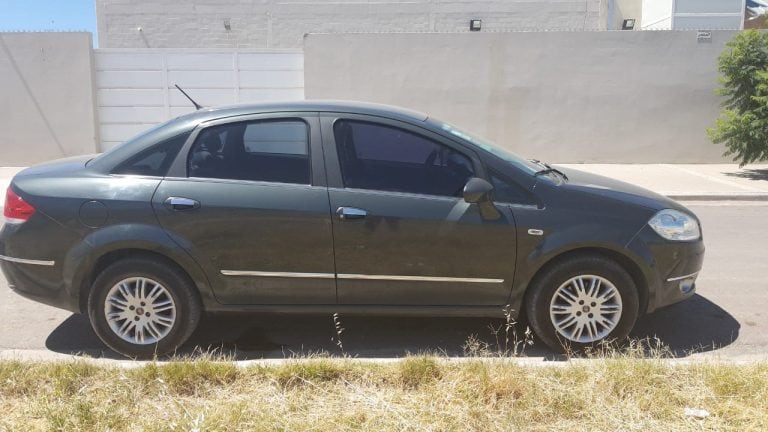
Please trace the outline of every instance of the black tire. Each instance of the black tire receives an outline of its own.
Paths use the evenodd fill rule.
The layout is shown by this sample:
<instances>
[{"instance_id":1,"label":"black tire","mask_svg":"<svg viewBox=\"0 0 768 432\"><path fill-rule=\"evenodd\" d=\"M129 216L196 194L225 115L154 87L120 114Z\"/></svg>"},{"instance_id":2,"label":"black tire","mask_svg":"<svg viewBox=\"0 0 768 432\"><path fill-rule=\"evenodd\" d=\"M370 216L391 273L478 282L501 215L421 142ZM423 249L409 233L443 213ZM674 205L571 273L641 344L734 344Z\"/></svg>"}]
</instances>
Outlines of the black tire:
<instances>
[{"instance_id":1,"label":"black tire","mask_svg":"<svg viewBox=\"0 0 768 432\"><path fill-rule=\"evenodd\" d=\"M138 257L123 259L112 264L99 274L93 284L88 299L88 314L94 331L103 342L113 350L128 357L144 359L171 353L187 341L199 323L202 310L201 304L197 291L187 275L177 268L160 260ZM132 277L144 277L160 283L171 296L176 307L175 321L166 335L157 342L145 345L132 343L121 338L112 330L105 316L105 302L110 289L121 281Z\"/></svg>"},{"instance_id":2,"label":"black tire","mask_svg":"<svg viewBox=\"0 0 768 432\"><path fill-rule=\"evenodd\" d=\"M639 299L637 287L633 279L621 265L610 259L599 255L583 255L569 258L555 263L535 278L526 295L526 310L530 325L539 339L552 349L559 353L568 352L581 352L602 342L619 342L624 340L632 329L639 315ZM567 281L579 275L594 275L607 279L615 286L621 298L622 310L617 326L601 339L590 343L580 343L569 340L558 333L550 317L550 304L558 288Z\"/></svg>"}]
</instances>

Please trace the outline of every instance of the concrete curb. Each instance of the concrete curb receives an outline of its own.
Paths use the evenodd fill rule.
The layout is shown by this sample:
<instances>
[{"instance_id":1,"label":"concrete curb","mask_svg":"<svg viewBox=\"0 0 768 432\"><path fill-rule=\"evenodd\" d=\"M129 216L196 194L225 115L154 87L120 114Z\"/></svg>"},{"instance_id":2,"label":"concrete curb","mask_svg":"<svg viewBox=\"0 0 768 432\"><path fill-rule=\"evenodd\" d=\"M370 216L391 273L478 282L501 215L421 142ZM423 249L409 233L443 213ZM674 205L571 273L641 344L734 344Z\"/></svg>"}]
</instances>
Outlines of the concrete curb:
<instances>
[{"instance_id":1,"label":"concrete curb","mask_svg":"<svg viewBox=\"0 0 768 432\"><path fill-rule=\"evenodd\" d=\"M768 194L764 194L760 193L761 194L664 194L669 198L678 201L768 201Z\"/></svg>"},{"instance_id":2,"label":"concrete curb","mask_svg":"<svg viewBox=\"0 0 768 432\"><path fill-rule=\"evenodd\" d=\"M72 354L64 354L38 349L0 349L0 361L15 361L35 363L44 362L83 362L97 366L111 366L125 368L136 368L151 364L164 365L191 360L186 358L151 360L133 360L126 358L97 358ZM610 360L611 356L590 358L553 359L542 357L445 357L435 356L438 360L447 363L485 362L492 363L510 363L526 367L559 367L577 365L586 365L604 360ZM641 360L652 362L659 361L667 365L712 364L745 365L768 362L768 354L746 354L742 355L713 352L693 354L687 357L646 358ZM291 358L273 358L237 360L214 359L213 362L232 362L238 367L261 366L278 366L291 363L318 360L327 360L363 364L381 364L394 363L404 360L407 356L402 357L360 358L355 357Z\"/></svg>"}]
</instances>

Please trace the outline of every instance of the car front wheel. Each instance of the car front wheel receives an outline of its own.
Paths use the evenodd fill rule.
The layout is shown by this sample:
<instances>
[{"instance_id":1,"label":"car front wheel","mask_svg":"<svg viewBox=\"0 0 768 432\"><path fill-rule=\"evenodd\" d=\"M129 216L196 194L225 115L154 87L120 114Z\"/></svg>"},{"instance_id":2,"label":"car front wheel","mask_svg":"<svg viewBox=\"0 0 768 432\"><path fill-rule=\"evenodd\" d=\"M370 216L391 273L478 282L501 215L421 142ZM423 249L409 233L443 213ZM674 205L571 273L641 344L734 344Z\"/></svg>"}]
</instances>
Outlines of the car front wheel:
<instances>
[{"instance_id":1,"label":"car front wheel","mask_svg":"<svg viewBox=\"0 0 768 432\"><path fill-rule=\"evenodd\" d=\"M144 258L130 258L116 262L105 269L95 280L88 300L88 311L93 329L103 342L113 350L129 357L144 358L162 355L174 351L188 339L199 322L201 310L200 301L190 281L180 270L158 261Z\"/></svg>"},{"instance_id":2,"label":"car front wheel","mask_svg":"<svg viewBox=\"0 0 768 432\"><path fill-rule=\"evenodd\" d=\"M599 342L625 339L634 325L638 316L639 306L637 288L631 276L617 263L601 256L588 255L569 259L556 263L537 279L531 287L526 306L531 325L534 331L545 344L559 352L569 349L580 351Z\"/></svg>"}]
</instances>

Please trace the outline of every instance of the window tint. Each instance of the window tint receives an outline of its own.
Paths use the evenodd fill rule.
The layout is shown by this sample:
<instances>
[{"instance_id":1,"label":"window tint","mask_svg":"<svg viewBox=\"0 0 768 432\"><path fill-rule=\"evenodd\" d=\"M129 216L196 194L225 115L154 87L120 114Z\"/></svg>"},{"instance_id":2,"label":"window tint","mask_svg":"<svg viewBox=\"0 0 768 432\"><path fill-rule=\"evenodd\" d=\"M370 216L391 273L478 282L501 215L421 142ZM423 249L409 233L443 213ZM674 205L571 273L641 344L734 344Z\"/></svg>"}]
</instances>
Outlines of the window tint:
<instances>
[{"instance_id":1,"label":"window tint","mask_svg":"<svg viewBox=\"0 0 768 432\"><path fill-rule=\"evenodd\" d=\"M266 122L247 124L243 138L246 152L251 153L268 153L302 155L307 155L307 130L306 126L303 122L295 121L289 121L285 122Z\"/></svg>"},{"instance_id":2,"label":"window tint","mask_svg":"<svg viewBox=\"0 0 768 432\"><path fill-rule=\"evenodd\" d=\"M498 202L503 202L523 204L529 204L533 202L529 193L514 182L495 172L491 172L491 182L494 187L493 196L494 200Z\"/></svg>"},{"instance_id":3,"label":"window tint","mask_svg":"<svg viewBox=\"0 0 768 432\"><path fill-rule=\"evenodd\" d=\"M236 123L213 127L203 130L198 136L190 151L188 162L188 176L195 177L310 184L310 162L308 152L308 126L301 120L270 120L266 121Z\"/></svg>"},{"instance_id":4,"label":"window tint","mask_svg":"<svg viewBox=\"0 0 768 432\"><path fill-rule=\"evenodd\" d=\"M463 188L467 181L474 173L471 160L462 153L419 135L397 128L373 123L341 120L334 125L334 131L345 187L424 194L451 196L461 196Z\"/></svg>"},{"instance_id":5,"label":"window tint","mask_svg":"<svg viewBox=\"0 0 768 432\"><path fill-rule=\"evenodd\" d=\"M167 171L181 148L189 136L191 132L186 132L158 143L130 158L116 167L113 171L114 174L157 176L161 177L166 175Z\"/></svg>"}]
</instances>

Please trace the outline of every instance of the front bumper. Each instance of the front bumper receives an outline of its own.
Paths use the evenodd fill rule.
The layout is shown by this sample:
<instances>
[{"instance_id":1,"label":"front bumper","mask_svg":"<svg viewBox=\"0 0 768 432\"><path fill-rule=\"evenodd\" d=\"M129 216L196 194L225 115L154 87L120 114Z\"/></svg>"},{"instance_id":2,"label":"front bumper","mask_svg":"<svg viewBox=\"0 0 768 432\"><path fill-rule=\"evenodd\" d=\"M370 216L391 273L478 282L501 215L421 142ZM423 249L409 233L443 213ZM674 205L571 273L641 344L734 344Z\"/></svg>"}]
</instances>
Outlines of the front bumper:
<instances>
[{"instance_id":1,"label":"front bumper","mask_svg":"<svg viewBox=\"0 0 768 432\"><path fill-rule=\"evenodd\" d=\"M674 242L663 239L647 225L635 237L627 247L636 254L640 256L646 264L645 277L648 287L648 302L646 312L650 313L659 308L679 302L692 297L696 290L696 280L703 264L705 248L702 239L689 242Z\"/></svg>"}]
</instances>

